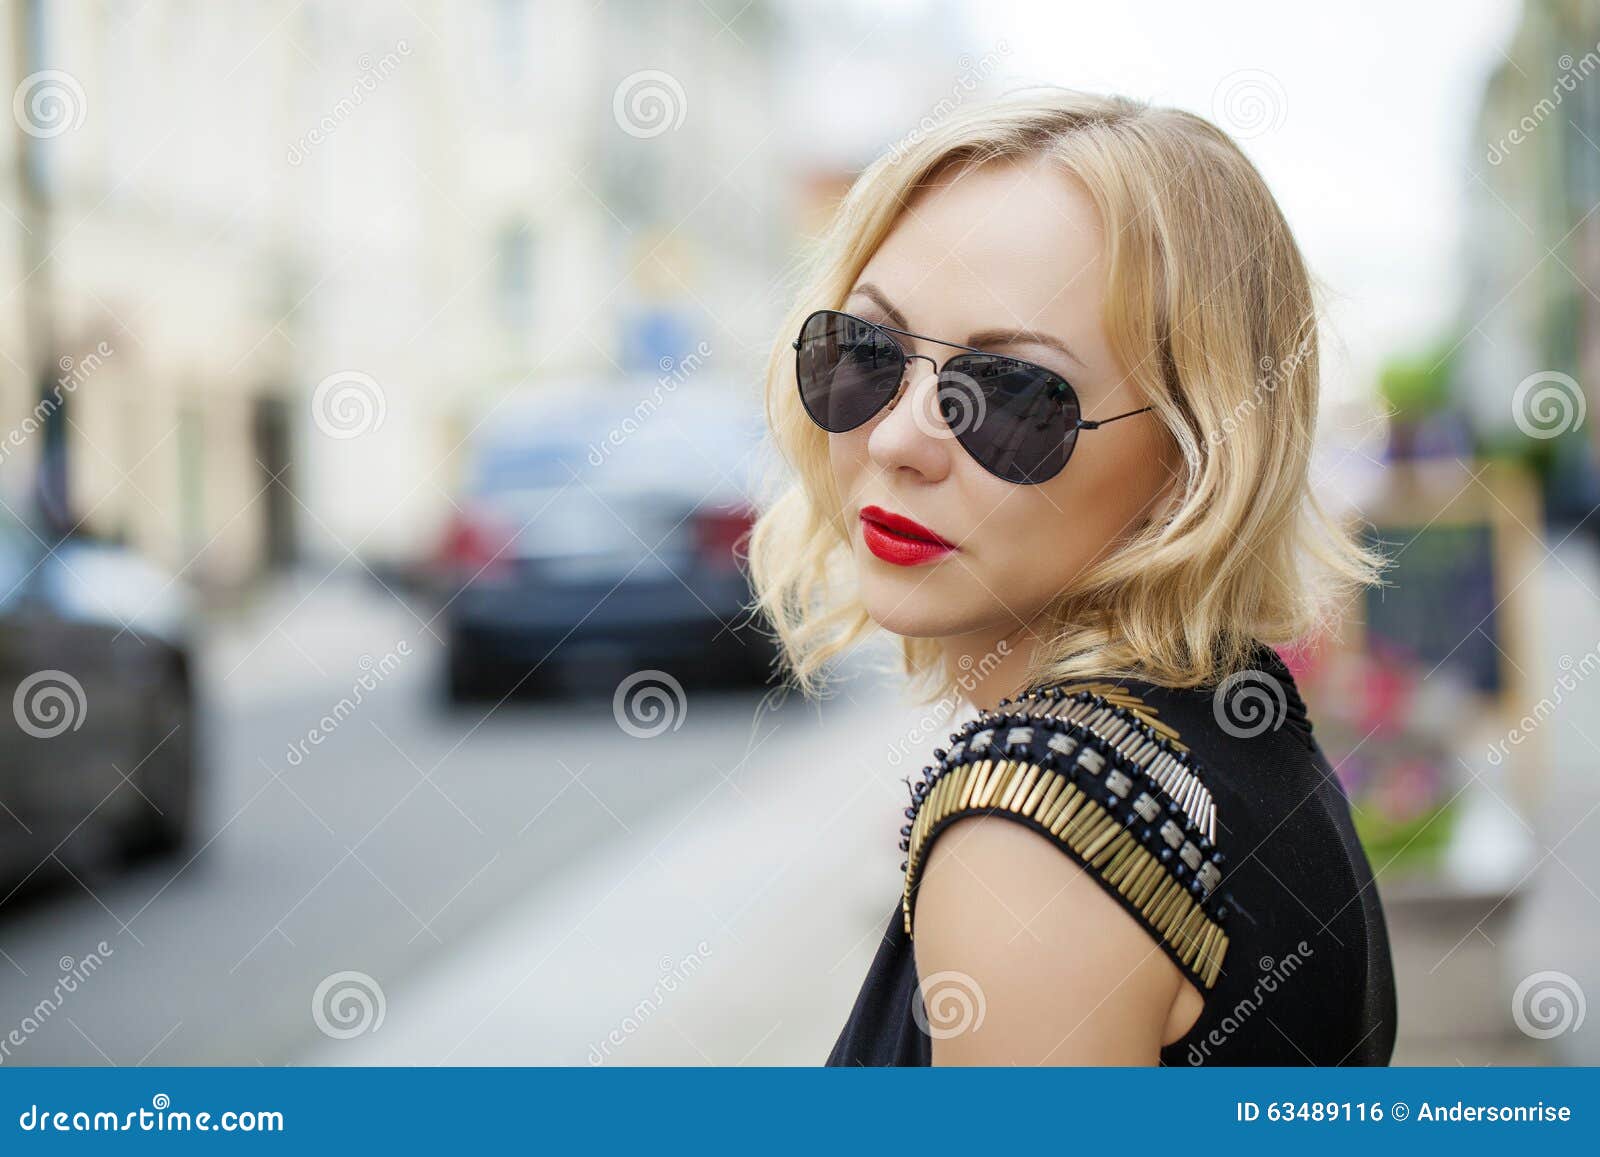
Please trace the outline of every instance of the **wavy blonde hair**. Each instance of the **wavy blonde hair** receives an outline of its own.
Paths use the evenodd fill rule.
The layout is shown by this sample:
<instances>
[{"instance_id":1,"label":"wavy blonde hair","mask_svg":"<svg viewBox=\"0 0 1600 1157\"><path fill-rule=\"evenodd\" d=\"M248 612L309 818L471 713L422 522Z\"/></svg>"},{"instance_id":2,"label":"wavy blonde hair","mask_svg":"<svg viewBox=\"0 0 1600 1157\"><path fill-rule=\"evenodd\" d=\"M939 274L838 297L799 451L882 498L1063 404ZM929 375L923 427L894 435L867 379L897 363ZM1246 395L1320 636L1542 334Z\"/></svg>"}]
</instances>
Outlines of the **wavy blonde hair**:
<instances>
[{"instance_id":1,"label":"wavy blonde hair","mask_svg":"<svg viewBox=\"0 0 1600 1157\"><path fill-rule=\"evenodd\" d=\"M1102 217L1108 249L1105 329L1117 358L1181 450L1185 475L1164 508L1129 539L1080 573L1047 610L1029 677L1035 681L1132 675L1174 687L1210 685L1246 665L1254 641L1277 645L1302 639L1378 573L1379 560L1319 506L1307 483L1318 404L1317 315L1310 278L1289 226L1258 172L1228 136L1204 119L1182 111L1054 88L1028 91L964 110L866 168L843 200L772 351L765 388L766 420L787 467L762 510L750 542L750 568L759 606L774 627L793 682L808 694L818 692L829 663L879 630L855 594L849 534L829 463L826 434L806 418L796 391L791 338L811 310L840 307L866 263L917 193L957 170L991 162L1048 157L1083 183ZM932 696L955 686L936 639L901 639L905 671Z\"/></svg>"}]
</instances>

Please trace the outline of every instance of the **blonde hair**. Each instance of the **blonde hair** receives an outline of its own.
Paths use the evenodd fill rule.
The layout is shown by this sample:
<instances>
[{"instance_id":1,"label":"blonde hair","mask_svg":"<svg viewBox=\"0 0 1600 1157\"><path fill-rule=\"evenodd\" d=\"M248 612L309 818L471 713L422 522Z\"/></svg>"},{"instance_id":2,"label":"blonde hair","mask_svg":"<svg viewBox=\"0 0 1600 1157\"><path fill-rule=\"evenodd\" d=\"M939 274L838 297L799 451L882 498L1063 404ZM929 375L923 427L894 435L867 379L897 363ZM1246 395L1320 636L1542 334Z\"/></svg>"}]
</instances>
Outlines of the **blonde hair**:
<instances>
[{"instance_id":1,"label":"blonde hair","mask_svg":"<svg viewBox=\"0 0 1600 1157\"><path fill-rule=\"evenodd\" d=\"M759 605L774 628L794 683L815 694L830 662L878 630L853 590L849 533L828 460L827 435L806 418L796 392L791 338L814 308L840 308L865 264L916 194L954 171L995 161L1049 157L1086 186L1102 218L1108 249L1105 331L1121 364L1180 449L1185 473L1166 509L1076 577L1048 608L1029 680L1132 676L1175 687L1209 686L1247 663L1254 641L1277 645L1301 639L1377 573L1378 559L1321 508L1309 488L1309 462L1318 405L1317 315L1310 278L1286 221L1256 169L1224 132L1194 114L1050 87L966 109L866 168L839 208L770 357L765 388L767 421L788 470L755 524L749 562ZM902 639L905 672L934 696L955 685L936 639Z\"/></svg>"}]
</instances>

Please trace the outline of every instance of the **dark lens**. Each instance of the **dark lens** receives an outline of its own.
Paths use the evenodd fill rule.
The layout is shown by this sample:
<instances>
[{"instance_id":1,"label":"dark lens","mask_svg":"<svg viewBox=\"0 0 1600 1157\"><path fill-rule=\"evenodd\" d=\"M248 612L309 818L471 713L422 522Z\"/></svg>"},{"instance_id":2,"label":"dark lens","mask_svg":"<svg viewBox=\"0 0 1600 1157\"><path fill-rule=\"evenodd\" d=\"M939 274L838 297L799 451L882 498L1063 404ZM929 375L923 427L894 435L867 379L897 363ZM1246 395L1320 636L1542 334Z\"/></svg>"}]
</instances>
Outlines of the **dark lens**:
<instances>
[{"instance_id":1,"label":"dark lens","mask_svg":"<svg viewBox=\"0 0 1600 1157\"><path fill-rule=\"evenodd\" d=\"M1066 380L1028 363L989 354L965 354L949 360L940 376L939 403L942 416L961 445L987 471L1009 482L1025 484L1045 482L1063 470L1075 444L1080 409L1076 394Z\"/></svg>"},{"instance_id":2,"label":"dark lens","mask_svg":"<svg viewBox=\"0 0 1600 1157\"><path fill-rule=\"evenodd\" d=\"M896 394L903 372L906 355L886 332L862 320L838 312L824 311L811 315L802 327L797 354L797 376L803 404L814 421L824 429L836 434L857 428L878 413Z\"/></svg>"}]
</instances>

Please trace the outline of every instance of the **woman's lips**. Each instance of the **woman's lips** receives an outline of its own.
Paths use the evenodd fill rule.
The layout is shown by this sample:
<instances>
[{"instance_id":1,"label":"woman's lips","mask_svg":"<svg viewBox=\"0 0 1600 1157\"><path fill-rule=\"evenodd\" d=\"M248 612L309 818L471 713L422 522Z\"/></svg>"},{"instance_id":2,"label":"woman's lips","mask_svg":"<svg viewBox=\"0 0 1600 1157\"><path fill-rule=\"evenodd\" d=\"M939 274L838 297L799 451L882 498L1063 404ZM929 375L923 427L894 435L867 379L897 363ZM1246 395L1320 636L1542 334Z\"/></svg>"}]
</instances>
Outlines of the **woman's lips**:
<instances>
[{"instance_id":1,"label":"woman's lips","mask_svg":"<svg viewBox=\"0 0 1600 1157\"><path fill-rule=\"evenodd\" d=\"M877 557L894 565L913 566L934 562L954 552L957 548L930 530L909 519L875 506L866 506L859 513L865 545Z\"/></svg>"}]
</instances>

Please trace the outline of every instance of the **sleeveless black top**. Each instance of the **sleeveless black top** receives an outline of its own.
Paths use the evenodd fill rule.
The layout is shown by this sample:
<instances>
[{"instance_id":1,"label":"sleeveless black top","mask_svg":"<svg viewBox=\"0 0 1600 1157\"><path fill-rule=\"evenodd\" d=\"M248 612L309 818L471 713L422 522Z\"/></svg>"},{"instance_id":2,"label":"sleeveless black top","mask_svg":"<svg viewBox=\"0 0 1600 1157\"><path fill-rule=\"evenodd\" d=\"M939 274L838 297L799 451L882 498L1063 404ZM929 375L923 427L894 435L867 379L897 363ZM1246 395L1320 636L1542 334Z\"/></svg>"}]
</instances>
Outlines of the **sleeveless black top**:
<instances>
[{"instance_id":1,"label":"sleeveless black top","mask_svg":"<svg viewBox=\"0 0 1600 1157\"><path fill-rule=\"evenodd\" d=\"M1032 691L963 726L914 788L903 833L905 888L842 1033L828 1059L828 1065L929 1065L932 1033L961 1030L964 1025L941 1026L941 1017L960 1016L970 1028L983 1013L970 994L922 993L913 957L915 904L920 874L934 839L955 820L978 813L1002 816L1035 829L1071 857L1135 918L1204 995L1204 1009L1190 1032L1160 1051L1163 1065L1383 1065L1391 1057L1396 1031L1395 993L1387 933L1370 866L1355 834L1343 789L1316 741L1294 679L1275 651L1262 645L1248 669L1208 689L1175 690L1137 681L1076 683Z\"/></svg>"}]
</instances>

